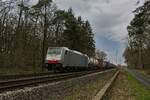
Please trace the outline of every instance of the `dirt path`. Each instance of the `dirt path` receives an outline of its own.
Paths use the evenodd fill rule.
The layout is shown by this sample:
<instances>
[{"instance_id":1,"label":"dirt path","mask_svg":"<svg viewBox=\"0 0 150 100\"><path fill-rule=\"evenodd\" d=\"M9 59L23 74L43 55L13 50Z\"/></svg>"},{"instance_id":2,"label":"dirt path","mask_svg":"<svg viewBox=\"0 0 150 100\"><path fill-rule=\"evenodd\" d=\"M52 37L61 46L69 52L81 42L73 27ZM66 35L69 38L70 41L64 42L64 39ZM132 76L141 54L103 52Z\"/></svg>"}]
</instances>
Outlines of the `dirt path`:
<instances>
[{"instance_id":1,"label":"dirt path","mask_svg":"<svg viewBox=\"0 0 150 100\"><path fill-rule=\"evenodd\" d=\"M142 83L140 84L142 84L148 88L150 89L150 77L146 77L146 76L134 70L128 69L127 71L131 74L140 82Z\"/></svg>"}]
</instances>

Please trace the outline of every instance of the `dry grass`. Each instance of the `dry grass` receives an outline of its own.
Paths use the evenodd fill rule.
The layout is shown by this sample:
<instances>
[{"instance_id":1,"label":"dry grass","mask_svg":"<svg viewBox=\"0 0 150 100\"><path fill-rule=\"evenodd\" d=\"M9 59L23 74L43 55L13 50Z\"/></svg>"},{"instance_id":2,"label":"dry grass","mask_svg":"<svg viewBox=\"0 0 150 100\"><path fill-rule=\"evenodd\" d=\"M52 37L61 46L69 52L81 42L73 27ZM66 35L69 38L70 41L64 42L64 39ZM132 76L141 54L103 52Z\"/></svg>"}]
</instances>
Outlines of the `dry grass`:
<instances>
[{"instance_id":1,"label":"dry grass","mask_svg":"<svg viewBox=\"0 0 150 100\"><path fill-rule=\"evenodd\" d=\"M94 81L92 81L81 86L78 86L77 84L77 86L73 88L73 94L70 96L65 97L64 100L92 100L92 98L96 95L99 90L100 92L100 90L105 84L113 75L115 73L109 73L108 75L108 73L104 75L98 79Z\"/></svg>"},{"instance_id":2,"label":"dry grass","mask_svg":"<svg viewBox=\"0 0 150 100\"><path fill-rule=\"evenodd\" d=\"M116 81L114 82L113 87L108 94L108 95L107 99L110 100L136 100L134 96L133 91L131 88L126 75L122 72L120 72L120 74L118 76Z\"/></svg>"},{"instance_id":3,"label":"dry grass","mask_svg":"<svg viewBox=\"0 0 150 100\"><path fill-rule=\"evenodd\" d=\"M27 74L40 73L42 72L41 67L0 67L0 75L14 75Z\"/></svg>"},{"instance_id":4,"label":"dry grass","mask_svg":"<svg viewBox=\"0 0 150 100\"><path fill-rule=\"evenodd\" d=\"M150 78L150 67L149 69L137 70L135 70L142 74L146 76L149 76Z\"/></svg>"}]
</instances>

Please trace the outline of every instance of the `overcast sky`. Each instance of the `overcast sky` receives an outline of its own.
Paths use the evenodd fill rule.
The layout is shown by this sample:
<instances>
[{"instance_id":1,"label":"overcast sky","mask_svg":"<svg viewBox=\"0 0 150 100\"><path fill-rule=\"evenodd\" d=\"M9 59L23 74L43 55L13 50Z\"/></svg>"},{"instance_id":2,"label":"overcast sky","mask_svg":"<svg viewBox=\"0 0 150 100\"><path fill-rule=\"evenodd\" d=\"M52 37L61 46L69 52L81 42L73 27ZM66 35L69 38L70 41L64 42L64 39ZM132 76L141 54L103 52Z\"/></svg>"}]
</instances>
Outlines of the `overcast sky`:
<instances>
[{"instance_id":1,"label":"overcast sky","mask_svg":"<svg viewBox=\"0 0 150 100\"><path fill-rule=\"evenodd\" d=\"M108 53L108 60L109 60L114 63L118 62L119 63L123 63L124 61L122 57L123 52L127 44L126 42L127 34L127 30L126 28L128 24L129 26L130 21L133 19L134 15L132 12L133 11L139 6L140 6L143 4L144 0L141 0L139 4L137 6L137 1L139 0L55 0L53 1L57 4L58 8L67 10L68 8L72 8L76 16L81 16L85 19L88 19L90 22L92 26L93 30L95 34L96 48L103 50L107 53ZM118 60L115 59L118 58Z\"/></svg>"}]
</instances>

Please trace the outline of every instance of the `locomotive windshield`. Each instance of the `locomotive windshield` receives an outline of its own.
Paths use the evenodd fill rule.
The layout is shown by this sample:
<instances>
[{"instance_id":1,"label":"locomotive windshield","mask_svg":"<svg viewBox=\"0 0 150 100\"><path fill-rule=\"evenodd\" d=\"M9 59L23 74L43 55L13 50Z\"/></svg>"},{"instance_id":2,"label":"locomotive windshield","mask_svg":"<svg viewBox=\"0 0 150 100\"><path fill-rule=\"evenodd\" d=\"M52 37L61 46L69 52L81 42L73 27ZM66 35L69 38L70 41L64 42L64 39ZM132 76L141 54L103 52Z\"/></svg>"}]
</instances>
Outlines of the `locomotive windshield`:
<instances>
[{"instance_id":1,"label":"locomotive windshield","mask_svg":"<svg viewBox=\"0 0 150 100\"><path fill-rule=\"evenodd\" d=\"M57 48L49 48L48 51L48 55L60 55L61 53L61 49Z\"/></svg>"}]
</instances>

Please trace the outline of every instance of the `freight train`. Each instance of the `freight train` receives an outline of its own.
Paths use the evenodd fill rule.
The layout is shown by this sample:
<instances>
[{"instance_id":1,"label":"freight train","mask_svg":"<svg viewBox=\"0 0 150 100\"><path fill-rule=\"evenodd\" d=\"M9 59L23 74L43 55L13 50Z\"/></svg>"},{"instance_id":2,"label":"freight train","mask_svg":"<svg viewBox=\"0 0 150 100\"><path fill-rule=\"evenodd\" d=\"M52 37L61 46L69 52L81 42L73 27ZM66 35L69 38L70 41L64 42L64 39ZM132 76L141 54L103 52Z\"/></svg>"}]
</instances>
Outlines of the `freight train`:
<instances>
[{"instance_id":1,"label":"freight train","mask_svg":"<svg viewBox=\"0 0 150 100\"><path fill-rule=\"evenodd\" d=\"M70 48L64 47L49 47L47 51L45 62L45 66L48 70L61 71L65 71L63 70L67 71L80 70L97 69L101 68L102 64L101 66L99 62L97 59L88 57L87 55L77 51L69 49ZM103 66L104 69L107 65L107 69L109 67L107 62L107 64L105 64L105 66Z\"/></svg>"}]
</instances>

